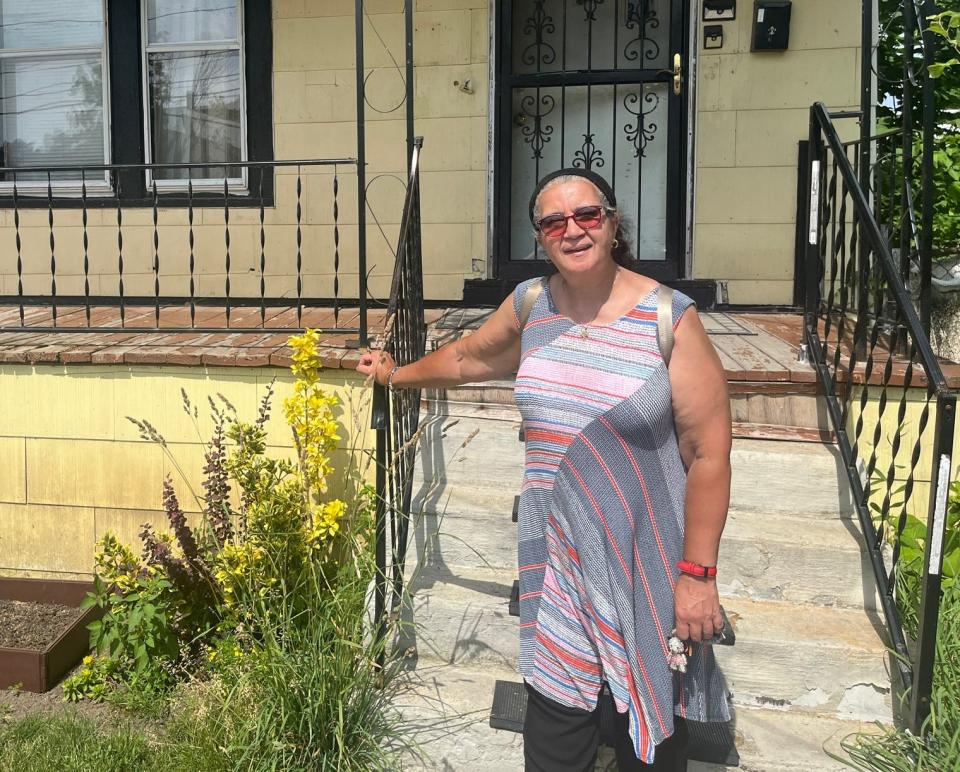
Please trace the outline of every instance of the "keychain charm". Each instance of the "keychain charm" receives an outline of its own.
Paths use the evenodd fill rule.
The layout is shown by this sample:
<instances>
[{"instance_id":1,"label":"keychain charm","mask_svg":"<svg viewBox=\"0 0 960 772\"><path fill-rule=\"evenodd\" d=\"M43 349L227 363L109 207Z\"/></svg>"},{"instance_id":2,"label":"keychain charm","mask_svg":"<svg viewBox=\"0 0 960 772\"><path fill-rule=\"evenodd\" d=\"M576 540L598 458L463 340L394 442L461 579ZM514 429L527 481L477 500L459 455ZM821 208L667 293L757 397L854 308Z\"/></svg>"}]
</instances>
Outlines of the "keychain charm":
<instances>
[{"instance_id":1,"label":"keychain charm","mask_svg":"<svg viewBox=\"0 0 960 772\"><path fill-rule=\"evenodd\" d=\"M687 673L687 668L688 656L691 652L687 644L676 636L674 629L667 643L669 653L667 660L669 669L681 673Z\"/></svg>"}]
</instances>

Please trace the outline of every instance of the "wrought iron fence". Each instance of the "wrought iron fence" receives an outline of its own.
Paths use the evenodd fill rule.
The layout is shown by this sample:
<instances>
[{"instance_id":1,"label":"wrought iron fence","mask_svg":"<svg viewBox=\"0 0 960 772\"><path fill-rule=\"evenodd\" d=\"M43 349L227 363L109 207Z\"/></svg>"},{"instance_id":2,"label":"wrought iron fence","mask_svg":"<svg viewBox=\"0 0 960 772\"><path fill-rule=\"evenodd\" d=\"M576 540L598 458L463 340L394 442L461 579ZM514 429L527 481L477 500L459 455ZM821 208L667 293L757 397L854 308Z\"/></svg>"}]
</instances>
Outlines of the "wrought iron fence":
<instances>
[{"instance_id":1,"label":"wrought iron fence","mask_svg":"<svg viewBox=\"0 0 960 772\"><path fill-rule=\"evenodd\" d=\"M919 731L929 711L940 593L947 498L950 482L957 396L934 353L904 279L904 261L893 258L890 231L882 229L875 216L882 194L863 188L856 159L867 157L859 143L843 143L824 105L811 107L806 222L806 286L805 336L823 388L852 491L895 655L894 688L903 696L902 716L913 731ZM893 242L913 251L914 230L900 227ZM870 137L872 157L884 140Z\"/></svg>"},{"instance_id":2,"label":"wrought iron fence","mask_svg":"<svg viewBox=\"0 0 960 772\"><path fill-rule=\"evenodd\" d=\"M364 343L367 337L367 276L364 234L366 202L360 162L354 158L319 159L239 163L121 164L69 167L0 168L0 207L7 209L0 263L0 332L177 332L296 332L308 323L324 332L356 333ZM304 309L321 306L333 311L326 324L304 319ZM343 309L359 309L344 327Z\"/></svg>"},{"instance_id":3,"label":"wrought iron fence","mask_svg":"<svg viewBox=\"0 0 960 772\"><path fill-rule=\"evenodd\" d=\"M379 636L385 634L388 593L391 613L397 613L401 602L408 534L421 394L419 389L392 390L378 385L374 391L372 426L377 432L376 453L377 470L376 551L377 572L374 602L374 622ZM392 354L399 366L408 364L424 356L426 341L422 272L419 167L422 138L417 136L412 145L409 174L383 344L384 350Z\"/></svg>"}]
</instances>

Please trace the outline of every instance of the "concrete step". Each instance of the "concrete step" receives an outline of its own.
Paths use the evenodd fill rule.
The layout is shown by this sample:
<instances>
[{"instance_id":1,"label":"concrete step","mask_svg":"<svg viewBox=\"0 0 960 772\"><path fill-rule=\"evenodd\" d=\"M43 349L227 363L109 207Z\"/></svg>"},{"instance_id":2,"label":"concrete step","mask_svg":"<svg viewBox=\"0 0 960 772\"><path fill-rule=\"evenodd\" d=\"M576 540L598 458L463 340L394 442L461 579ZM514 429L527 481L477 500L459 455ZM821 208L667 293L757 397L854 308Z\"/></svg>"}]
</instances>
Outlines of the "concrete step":
<instances>
[{"instance_id":1,"label":"concrete step","mask_svg":"<svg viewBox=\"0 0 960 772\"><path fill-rule=\"evenodd\" d=\"M825 398L817 393L816 384L808 383L733 381L729 383L731 413L734 423L746 427L779 427L798 430L801 436L819 432L829 433L832 429ZM514 380L500 380L488 382L466 384L450 389L426 390L423 395L425 405L436 406L450 414L462 414L466 411L487 411L487 415L509 415L509 409L515 409Z\"/></svg>"},{"instance_id":2,"label":"concrete step","mask_svg":"<svg viewBox=\"0 0 960 772\"><path fill-rule=\"evenodd\" d=\"M513 495L519 492L523 474L524 450L518 439L520 420L488 420L479 416L446 416L431 414L425 416L415 479L415 511L425 507L427 512L436 513L441 502L450 514L509 514ZM731 456L732 473L731 508L745 512L779 513L801 517L822 518L852 517L853 511L845 471L836 448L825 444L739 439L734 441Z\"/></svg>"},{"instance_id":3,"label":"concrete step","mask_svg":"<svg viewBox=\"0 0 960 772\"><path fill-rule=\"evenodd\" d=\"M734 441L731 456L732 477L730 506L738 510L765 513L773 512L804 517L832 518L853 516L854 511L845 470L838 450L835 446L817 443L738 439Z\"/></svg>"},{"instance_id":4,"label":"concrete step","mask_svg":"<svg viewBox=\"0 0 960 772\"><path fill-rule=\"evenodd\" d=\"M878 601L871 569L855 522L850 520L821 520L777 514L730 511L721 545L719 584L722 593L727 596L876 610ZM407 558L408 567L418 566L424 582L435 583L461 574L464 569L501 569L516 572L516 529L505 506L502 515L458 515L448 510L443 514L416 514L413 519Z\"/></svg>"},{"instance_id":5,"label":"concrete step","mask_svg":"<svg viewBox=\"0 0 960 772\"><path fill-rule=\"evenodd\" d=\"M891 721L891 711L885 647L878 631L879 619L862 611L724 597L722 601L738 637L734 647L714 646L729 693L736 705L770 707L865 720ZM412 594L399 644L402 651L415 651L420 661L479 667L515 668L518 655L517 619L508 615L507 603L512 576L508 571L471 570L428 588L415 579L410 586Z\"/></svg>"},{"instance_id":6,"label":"concrete step","mask_svg":"<svg viewBox=\"0 0 960 772\"><path fill-rule=\"evenodd\" d=\"M523 769L522 737L518 734L489 728L488 721L495 680L501 679L518 681L519 677L507 670L429 664L406 674L397 704L404 718L406 738L419 746L419 757L408 751L403 753L403 770L447 770L451 772L503 772ZM868 724L805 714L734 707L734 729L743 772L838 772L849 768L830 758L824 751L824 747L840 754L839 741L852 733L871 730ZM717 772L734 768L691 761L688 772ZM597 770L615 769L609 751L602 748Z\"/></svg>"}]
</instances>

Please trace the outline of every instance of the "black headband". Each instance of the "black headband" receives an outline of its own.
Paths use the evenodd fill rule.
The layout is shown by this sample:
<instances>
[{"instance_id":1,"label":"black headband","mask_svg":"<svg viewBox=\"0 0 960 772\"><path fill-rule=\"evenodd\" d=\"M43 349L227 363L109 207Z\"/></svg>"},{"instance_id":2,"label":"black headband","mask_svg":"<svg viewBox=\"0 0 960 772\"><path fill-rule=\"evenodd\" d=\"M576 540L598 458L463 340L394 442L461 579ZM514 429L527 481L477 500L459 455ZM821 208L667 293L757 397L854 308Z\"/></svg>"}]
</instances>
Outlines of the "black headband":
<instances>
[{"instance_id":1,"label":"black headband","mask_svg":"<svg viewBox=\"0 0 960 772\"><path fill-rule=\"evenodd\" d=\"M539 181L532 194L529 203L529 218L533 223L536 199L549 182L559 177L568 176L575 176L583 178L590 182L602 193L610 207L616 208L616 199L613 189L607 181L598 174L590 170L573 167L568 167L553 172L545 176Z\"/></svg>"}]
</instances>

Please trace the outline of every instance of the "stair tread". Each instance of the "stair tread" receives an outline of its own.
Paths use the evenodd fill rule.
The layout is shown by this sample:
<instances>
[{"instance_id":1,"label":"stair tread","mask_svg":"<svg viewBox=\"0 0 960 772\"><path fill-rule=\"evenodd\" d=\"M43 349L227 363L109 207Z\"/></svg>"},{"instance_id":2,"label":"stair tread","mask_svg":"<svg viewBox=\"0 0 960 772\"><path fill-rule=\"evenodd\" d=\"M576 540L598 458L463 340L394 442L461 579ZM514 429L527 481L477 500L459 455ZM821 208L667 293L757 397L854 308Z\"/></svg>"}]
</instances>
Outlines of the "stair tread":
<instances>
[{"instance_id":1,"label":"stair tread","mask_svg":"<svg viewBox=\"0 0 960 772\"><path fill-rule=\"evenodd\" d=\"M889 722L891 718L887 650L870 615L862 610L754 600L741 597L721 597L738 637L735 647L713 647L727 687L737 705L763 706ZM514 668L518 655L517 620L509 615L508 602L512 575L508 571L476 570L430 587L413 585L410 612L404 616L417 627L406 627L400 647L416 650L421 662L440 662Z\"/></svg>"},{"instance_id":2,"label":"stair tread","mask_svg":"<svg viewBox=\"0 0 960 772\"><path fill-rule=\"evenodd\" d=\"M753 511L770 510L783 513L823 516L849 515L853 512L843 465L836 448L827 444L778 440L735 439L731 451L732 480L731 501L735 508ZM493 495L504 495L508 489L518 492L523 479L524 447L516 440L520 421L518 413L515 420L503 420L472 416L457 417L437 415L425 417L415 478L415 491L430 490L439 486L447 489L454 500L480 496L489 491ZM802 475L784 474L784 470L804 470ZM469 492L457 489L463 485L469 486ZM769 495L771 488L776 490L776 496Z\"/></svg>"},{"instance_id":3,"label":"stair tread","mask_svg":"<svg viewBox=\"0 0 960 772\"><path fill-rule=\"evenodd\" d=\"M409 726L409 735L430 758L405 765L405 769L440 769L488 772L522 768L522 737L515 733L489 728L489 712L496 680L520 681L519 676L505 668L477 668L431 664L406 674L404 686L396 703ZM752 772L802 772L843 770L848 768L830 758L823 750L824 745L837 753L840 739L854 732L872 730L871 724L822 716L733 706L734 728L742 769ZM691 761L689 772L716 772L733 768Z\"/></svg>"},{"instance_id":4,"label":"stair tread","mask_svg":"<svg viewBox=\"0 0 960 772\"><path fill-rule=\"evenodd\" d=\"M875 614L862 609L794 603L774 600L760 600L721 594L721 600L739 640L743 638L759 641L783 641L820 646L834 646L845 649L859 649L884 653L888 648L877 630L882 628L882 622ZM440 582L428 587L413 583L410 587L415 606L430 603L444 604L461 610L471 609L507 616L507 604L516 573L508 570L471 569L458 572L457 582Z\"/></svg>"}]
</instances>

